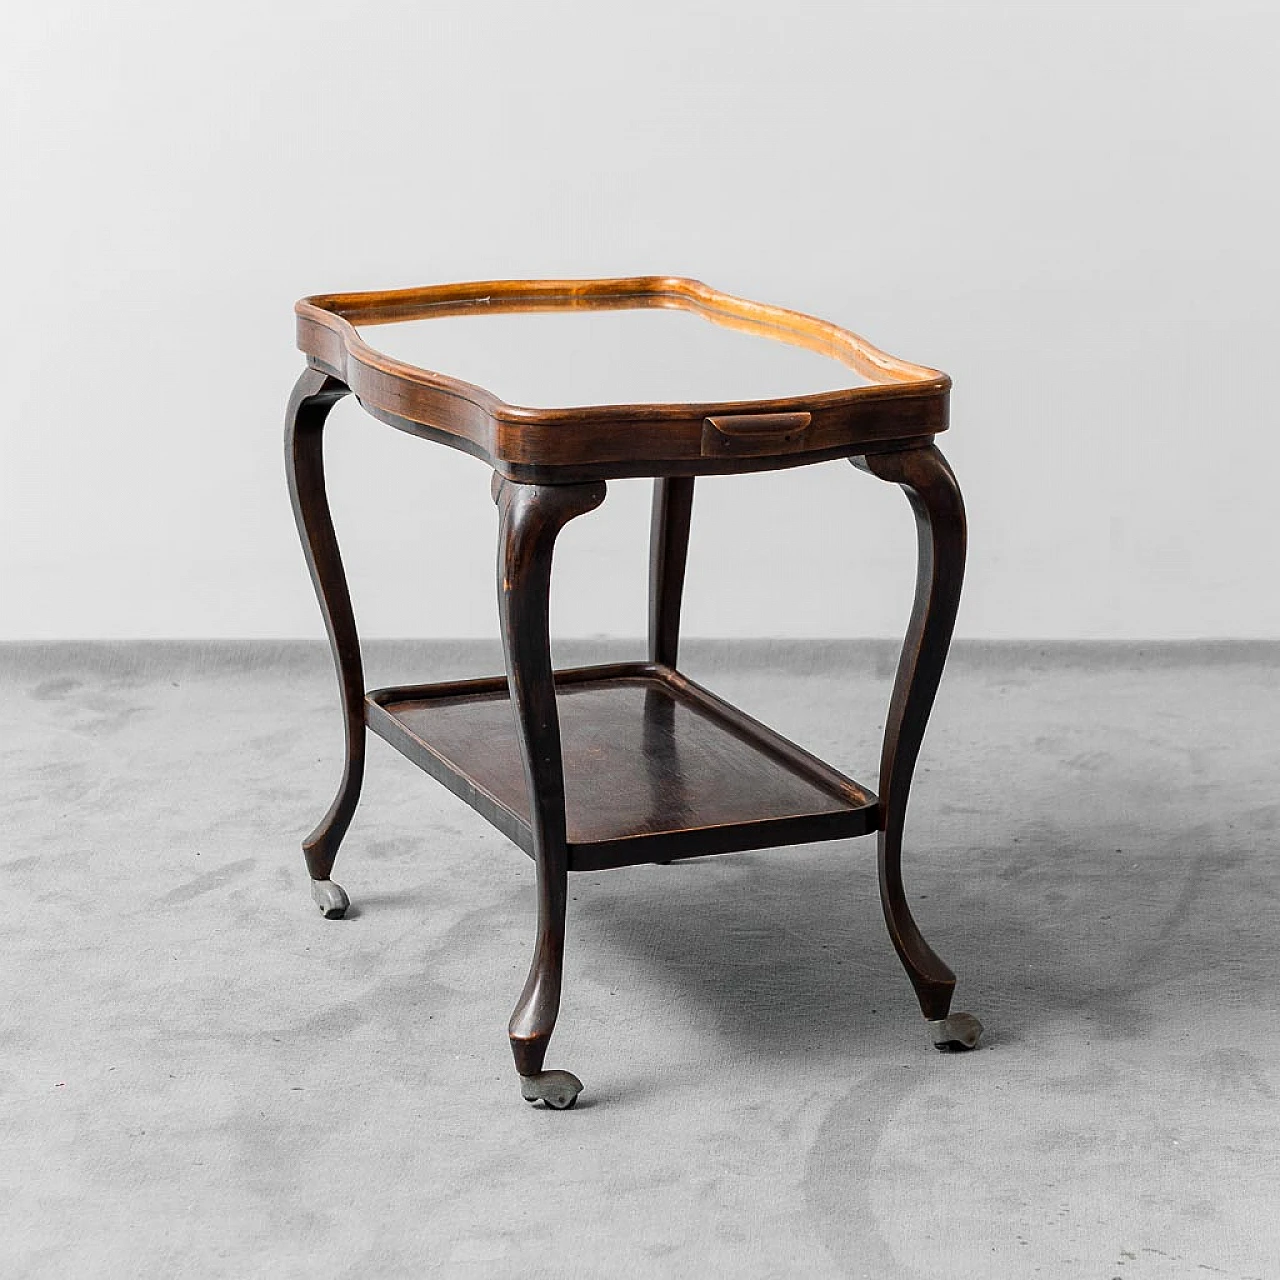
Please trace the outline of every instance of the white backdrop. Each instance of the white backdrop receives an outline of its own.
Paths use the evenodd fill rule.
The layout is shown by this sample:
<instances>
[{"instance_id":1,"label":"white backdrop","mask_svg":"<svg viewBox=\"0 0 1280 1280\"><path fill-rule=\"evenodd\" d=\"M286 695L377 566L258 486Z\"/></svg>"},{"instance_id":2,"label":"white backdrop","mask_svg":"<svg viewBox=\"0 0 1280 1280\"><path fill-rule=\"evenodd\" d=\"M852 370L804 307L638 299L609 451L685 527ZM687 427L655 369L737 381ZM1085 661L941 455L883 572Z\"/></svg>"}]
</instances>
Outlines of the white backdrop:
<instances>
[{"instance_id":1,"label":"white backdrop","mask_svg":"<svg viewBox=\"0 0 1280 1280\"><path fill-rule=\"evenodd\" d=\"M952 430L943 440L970 504L971 561L959 633L979 637L1159 637L1280 635L1280 576L1275 567L1277 204L1275 51L1280 7L1270 3L729 3L333 3L64 3L7 6L1 48L5 407L0 434L0 638L318 635L320 624L288 514L280 447L282 407L302 361L292 347L292 301L306 293L514 275L689 274L736 293L811 311L953 376ZM699 484L685 626L701 635L888 635L902 627L914 563L912 523L901 495L842 464ZM493 635L493 513L481 464L379 427L348 402L334 413L330 462L335 508L362 626L369 635ZM642 633L648 485L629 481L561 539L553 623L565 635Z\"/></svg>"}]
</instances>

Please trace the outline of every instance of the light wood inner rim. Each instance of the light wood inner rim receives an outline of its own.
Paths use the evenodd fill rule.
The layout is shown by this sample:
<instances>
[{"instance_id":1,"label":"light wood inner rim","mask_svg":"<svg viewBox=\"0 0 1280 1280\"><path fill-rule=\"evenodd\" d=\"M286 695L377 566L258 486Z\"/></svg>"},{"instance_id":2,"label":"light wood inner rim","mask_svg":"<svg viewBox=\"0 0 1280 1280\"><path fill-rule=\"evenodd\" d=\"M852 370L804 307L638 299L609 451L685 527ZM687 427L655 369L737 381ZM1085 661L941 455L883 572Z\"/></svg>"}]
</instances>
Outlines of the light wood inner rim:
<instances>
[{"instance_id":1,"label":"light wood inner rim","mask_svg":"<svg viewBox=\"0 0 1280 1280\"><path fill-rule=\"evenodd\" d=\"M720 292L696 280L674 277L637 277L593 280L519 280L471 282L380 292L324 294L305 298L296 304L296 314L341 334L348 351L364 363L400 376L426 375L448 381L447 375L409 365L380 353L364 342L354 328L449 316L526 312L660 308L685 310L724 327L788 343L840 361L876 386L948 383L942 372L893 357L853 332L796 311L755 302Z\"/></svg>"}]
</instances>

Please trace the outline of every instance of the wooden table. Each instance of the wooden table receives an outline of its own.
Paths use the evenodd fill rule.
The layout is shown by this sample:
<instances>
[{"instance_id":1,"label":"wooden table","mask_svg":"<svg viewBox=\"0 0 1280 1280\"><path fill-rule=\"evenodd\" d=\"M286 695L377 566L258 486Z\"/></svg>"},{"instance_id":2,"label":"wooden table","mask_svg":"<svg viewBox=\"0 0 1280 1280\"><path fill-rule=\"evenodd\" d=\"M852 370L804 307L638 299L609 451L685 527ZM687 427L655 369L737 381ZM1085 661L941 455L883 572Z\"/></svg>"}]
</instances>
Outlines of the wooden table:
<instances>
[{"instance_id":1,"label":"wooden table","mask_svg":"<svg viewBox=\"0 0 1280 1280\"><path fill-rule=\"evenodd\" d=\"M296 305L298 343L308 362L288 406L285 446L294 511L337 665L346 734L345 772L332 806L303 846L315 900L327 918L341 917L350 902L330 874L360 794L367 726L458 795L531 856L537 868L537 924L533 961L508 1028L524 1099L560 1109L573 1105L583 1085L571 1072L543 1070L560 1000L568 873L878 833L880 895L888 928L938 1048L970 1048L982 1031L975 1017L949 1011L956 978L919 932L908 906L901 874L902 835L911 778L953 630L964 568L965 522L960 489L932 438L946 428L950 381L944 374L891 357L851 332L801 314L732 297L687 279L650 277L587 281L495 281L386 292L313 296ZM787 468L837 458L904 489L919 530L917 590L888 714L876 795L690 680L677 667L680 614L695 477ZM498 597L506 676L365 691L358 636L325 489L321 433L332 405L350 392L373 417L407 433L472 454L490 466L499 514ZM764 339L802 349L839 377L833 385L799 394L521 408L469 381L382 354L367 343L363 328L428 320L441 337L452 320L469 316L450 362L467 364L500 322L534 314L654 311L700 316L740 343ZM648 660L553 672L549 646L548 603L553 547L565 523L600 506L611 478L653 476ZM739 382L750 381L757 363L743 352Z\"/></svg>"}]
</instances>

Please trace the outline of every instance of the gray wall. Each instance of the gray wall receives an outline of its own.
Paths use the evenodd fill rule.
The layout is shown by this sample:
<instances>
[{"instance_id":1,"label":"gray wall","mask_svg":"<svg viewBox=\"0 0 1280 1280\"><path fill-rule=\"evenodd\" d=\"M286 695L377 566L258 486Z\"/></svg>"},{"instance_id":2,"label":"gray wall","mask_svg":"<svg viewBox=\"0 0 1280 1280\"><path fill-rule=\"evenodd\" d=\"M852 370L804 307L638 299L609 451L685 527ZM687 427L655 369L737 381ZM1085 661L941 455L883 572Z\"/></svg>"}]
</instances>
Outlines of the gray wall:
<instances>
[{"instance_id":1,"label":"gray wall","mask_svg":"<svg viewBox=\"0 0 1280 1280\"><path fill-rule=\"evenodd\" d=\"M0 637L316 635L319 623L287 513L279 449L281 409L298 366L289 307L303 293L515 275L691 274L734 292L815 312L954 377L953 431L943 442L967 492L972 522L971 574L959 631L972 637L1280 635L1272 487L1279 457L1270 376L1276 345L1276 5L1257 3L677 4L453 3L89 4L13 7L1 46L5 404L0 430ZM909 514L899 496L843 465L703 484L699 493L686 625L698 634L890 635L903 624L913 560ZM493 517L484 469L472 460L395 435L346 406L336 411L332 459L335 499L363 623L369 634L491 634ZM564 536L554 624L567 635L642 631L647 487L630 482Z\"/></svg>"}]
</instances>

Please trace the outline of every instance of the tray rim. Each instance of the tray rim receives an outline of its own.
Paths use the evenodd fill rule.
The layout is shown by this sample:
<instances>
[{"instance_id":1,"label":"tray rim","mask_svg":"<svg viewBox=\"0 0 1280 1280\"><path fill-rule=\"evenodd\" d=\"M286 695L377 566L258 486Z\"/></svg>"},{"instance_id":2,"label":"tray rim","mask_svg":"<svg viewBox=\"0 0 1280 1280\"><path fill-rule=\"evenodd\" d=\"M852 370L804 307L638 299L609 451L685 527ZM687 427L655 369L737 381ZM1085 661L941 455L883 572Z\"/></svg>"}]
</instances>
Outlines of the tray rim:
<instances>
[{"instance_id":1,"label":"tray rim","mask_svg":"<svg viewBox=\"0 0 1280 1280\"><path fill-rule=\"evenodd\" d=\"M435 438L476 454L516 477L519 468L692 461L700 454L679 428L691 429L714 416L806 412L822 416L811 452L851 451L857 441L882 449L888 441L914 440L946 429L945 403L952 381L941 371L893 357L850 330L801 312L737 297L683 276L641 276L612 278L473 281L396 290L309 295L295 303L297 344L314 367L342 381L374 416L404 430ZM870 379L868 385L767 399L696 402L619 403L537 408L509 403L482 386L391 357L375 349L355 328L451 315L644 308L681 309L725 327L803 347L847 365ZM637 454L631 427L671 428ZM787 466L808 458L808 449L788 456ZM702 458L706 470L722 469L725 464ZM566 427L583 429L566 444Z\"/></svg>"},{"instance_id":2,"label":"tray rim","mask_svg":"<svg viewBox=\"0 0 1280 1280\"><path fill-rule=\"evenodd\" d=\"M624 833L601 841L568 841L569 870L597 870L645 862L853 837L877 830L881 805L873 792L810 752L672 668L651 662L626 662L563 669L554 673L557 687L647 681L666 685L674 700L696 707L699 712L742 740L777 767L790 770L844 806L834 810L657 832ZM533 839L527 821L424 738L415 733L387 707L392 704L467 699L503 699L509 696L505 675L417 685L389 686L368 691L365 696L366 722L371 730L440 782L531 856Z\"/></svg>"}]
</instances>

